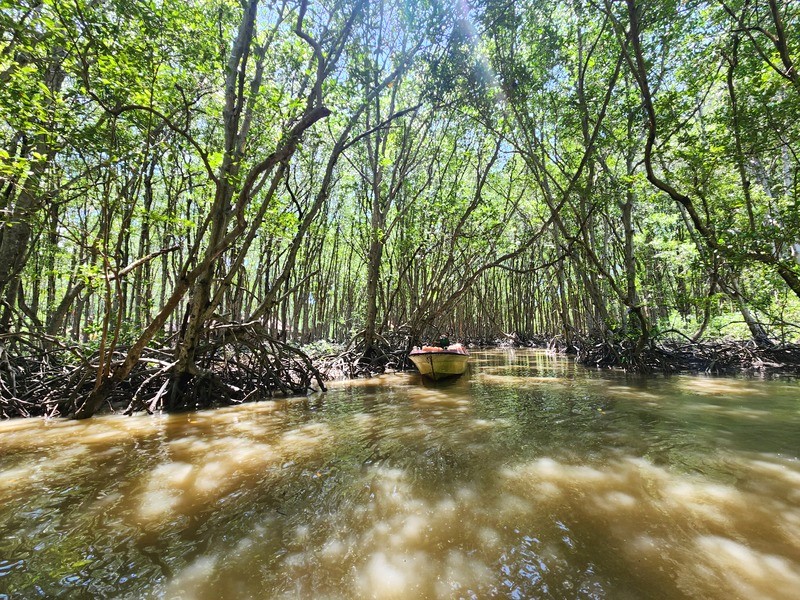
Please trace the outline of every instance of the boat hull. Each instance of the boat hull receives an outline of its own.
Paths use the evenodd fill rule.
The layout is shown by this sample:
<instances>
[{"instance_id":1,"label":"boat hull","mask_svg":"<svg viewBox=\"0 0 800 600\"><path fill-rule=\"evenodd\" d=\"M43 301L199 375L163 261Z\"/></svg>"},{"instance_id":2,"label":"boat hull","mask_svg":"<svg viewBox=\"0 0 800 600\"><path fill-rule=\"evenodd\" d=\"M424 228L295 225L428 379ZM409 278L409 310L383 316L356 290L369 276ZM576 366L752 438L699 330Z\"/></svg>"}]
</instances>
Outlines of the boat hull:
<instances>
[{"instance_id":1,"label":"boat hull","mask_svg":"<svg viewBox=\"0 0 800 600\"><path fill-rule=\"evenodd\" d=\"M409 357L421 374L435 380L462 375L465 372L469 355L463 353L449 352L429 352L412 354Z\"/></svg>"}]
</instances>

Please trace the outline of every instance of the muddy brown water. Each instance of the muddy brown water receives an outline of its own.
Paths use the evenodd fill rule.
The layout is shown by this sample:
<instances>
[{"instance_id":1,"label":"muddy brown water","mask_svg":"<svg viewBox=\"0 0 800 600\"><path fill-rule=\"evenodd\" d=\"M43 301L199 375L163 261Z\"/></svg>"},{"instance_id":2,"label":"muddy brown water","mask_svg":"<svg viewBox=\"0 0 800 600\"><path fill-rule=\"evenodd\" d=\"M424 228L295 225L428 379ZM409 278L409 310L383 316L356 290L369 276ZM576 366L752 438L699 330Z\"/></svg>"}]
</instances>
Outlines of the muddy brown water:
<instances>
[{"instance_id":1,"label":"muddy brown water","mask_svg":"<svg viewBox=\"0 0 800 600\"><path fill-rule=\"evenodd\" d=\"M414 374L387 375L373 380L334 384L328 394L178 415L95 418L87 422L20 420L0 423L0 598L488 598L800 598L800 385L793 382L695 376L641 377L584 369L567 360L532 351L473 353L470 372L458 380L427 384Z\"/></svg>"}]
</instances>

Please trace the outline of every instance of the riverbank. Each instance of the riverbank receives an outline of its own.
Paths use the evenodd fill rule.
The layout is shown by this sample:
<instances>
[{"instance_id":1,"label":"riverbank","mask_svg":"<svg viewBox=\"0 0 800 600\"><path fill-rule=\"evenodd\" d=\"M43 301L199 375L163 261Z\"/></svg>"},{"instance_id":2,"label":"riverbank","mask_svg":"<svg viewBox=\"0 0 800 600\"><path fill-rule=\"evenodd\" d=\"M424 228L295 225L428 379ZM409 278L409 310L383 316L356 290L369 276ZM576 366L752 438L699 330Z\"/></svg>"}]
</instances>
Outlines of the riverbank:
<instances>
[{"instance_id":1,"label":"riverbank","mask_svg":"<svg viewBox=\"0 0 800 600\"><path fill-rule=\"evenodd\" d=\"M321 343L300 348L272 340L261 340L257 344L251 339L247 346L231 344L221 345L178 398L171 392L170 355L166 348L148 350L127 381L118 386L103 410L123 413L164 411L173 412L239 404L258 399L303 395L324 389L326 380L366 378L390 371L412 370L413 366L407 359L408 342L401 339L374 352L367 359L358 347ZM672 339L651 344L637 353L632 341L588 338L574 339L568 344L561 338L509 336L494 339L463 340L470 349L507 348L542 348L554 354L574 355L576 361L585 366L648 374L705 373L715 375L744 375L760 377L795 377L800 375L800 344L759 346L751 341L715 340L700 342ZM74 413L93 390L100 364L99 355L79 349L62 347L57 350L33 351L14 357L4 350L0 362L0 418L33 417L66 417ZM124 349L118 349L114 360L124 360Z\"/></svg>"},{"instance_id":2,"label":"riverbank","mask_svg":"<svg viewBox=\"0 0 800 600\"><path fill-rule=\"evenodd\" d=\"M579 349L578 358L583 365L611 368L621 368L643 373L704 373L716 375L733 375L738 373L755 376L800 376L800 346L795 344L783 345L759 346L750 341L735 341L727 340L703 342L682 342L675 339L645 348L635 357L631 350L632 344L600 342Z\"/></svg>"}]
</instances>

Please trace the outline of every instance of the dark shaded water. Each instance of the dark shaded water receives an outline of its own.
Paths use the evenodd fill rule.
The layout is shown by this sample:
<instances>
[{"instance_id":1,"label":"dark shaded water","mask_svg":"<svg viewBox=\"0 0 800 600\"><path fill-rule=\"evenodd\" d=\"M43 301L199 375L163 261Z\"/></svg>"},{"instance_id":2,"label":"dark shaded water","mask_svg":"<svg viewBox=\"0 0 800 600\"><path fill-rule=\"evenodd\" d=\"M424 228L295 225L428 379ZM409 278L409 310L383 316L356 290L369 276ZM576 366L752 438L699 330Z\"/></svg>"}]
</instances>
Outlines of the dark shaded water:
<instances>
[{"instance_id":1,"label":"dark shaded water","mask_svg":"<svg viewBox=\"0 0 800 600\"><path fill-rule=\"evenodd\" d=\"M702 377L643 378L583 369L566 360L531 351L474 353L470 375L432 385L409 373L337 385L329 392L306 399L252 404L229 409L158 417L104 417L85 422L12 421L0 423L0 598L373 598L796 598L800 596L800 384Z\"/></svg>"}]
</instances>

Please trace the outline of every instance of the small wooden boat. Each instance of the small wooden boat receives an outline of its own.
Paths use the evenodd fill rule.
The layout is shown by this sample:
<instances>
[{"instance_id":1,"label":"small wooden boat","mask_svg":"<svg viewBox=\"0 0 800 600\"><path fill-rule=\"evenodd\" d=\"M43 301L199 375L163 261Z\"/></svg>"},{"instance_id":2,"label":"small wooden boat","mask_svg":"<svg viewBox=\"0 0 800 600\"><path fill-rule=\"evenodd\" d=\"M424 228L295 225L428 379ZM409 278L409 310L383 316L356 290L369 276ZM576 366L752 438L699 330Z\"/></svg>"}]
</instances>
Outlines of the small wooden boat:
<instances>
[{"instance_id":1,"label":"small wooden boat","mask_svg":"<svg viewBox=\"0 0 800 600\"><path fill-rule=\"evenodd\" d=\"M447 377L459 376L465 372L469 355L466 349L460 344L454 344L445 348L430 346L416 347L409 353L409 357L421 374L434 380L438 380Z\"/></svg>"}]
</instances>

